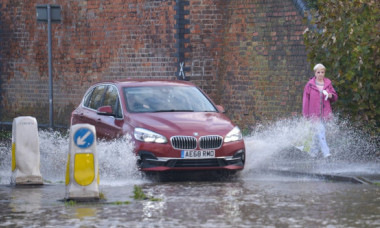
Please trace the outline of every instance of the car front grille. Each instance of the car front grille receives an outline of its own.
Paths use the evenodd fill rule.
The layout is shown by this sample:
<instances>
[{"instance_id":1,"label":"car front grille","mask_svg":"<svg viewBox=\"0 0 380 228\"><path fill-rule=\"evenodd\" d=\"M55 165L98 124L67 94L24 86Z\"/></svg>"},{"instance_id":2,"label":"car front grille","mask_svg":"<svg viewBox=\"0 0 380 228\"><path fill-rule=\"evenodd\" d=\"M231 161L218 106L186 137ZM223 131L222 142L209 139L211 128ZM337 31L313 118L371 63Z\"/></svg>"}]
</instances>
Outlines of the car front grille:
<instances>
[{"instance_id":1,"label":"car front grille","mask_svg":"<svg viewBox=\"0 0 380 228\"><path fill-rule=\"evenodd\" d=\"M197 146L197 140L195 137L189 136L175 136L171 138L171 143L173 147L173 148L178 149L195 149Z\"/></svg>"},{"instance_id":2,"label":"car front grille","mask_svg":"<svg viewBox=\"0 0 380 228\"><path fill-rule=\"evenodd\" d=\"M200 142L200 148L203 149L216 149L221 147L222 143L222 137L220 136L203 136L199 138Z\"/></svg>"},{"instance_id":3,"label":"car front grille","mask_svg":"<svg viewBox=\"0 0 380 228\"><path fill-rule=\"evenodd\" d=\"M174 149L196 149L197 147L197 140L195 137L189 136L173 136L170 140L172 145ZM199 138L199 147L202 149L216 149L221 147L222 146L223 138L220 136L214 135L210 135L212 136L203 136Z\"/></svg>"}]
</instances>

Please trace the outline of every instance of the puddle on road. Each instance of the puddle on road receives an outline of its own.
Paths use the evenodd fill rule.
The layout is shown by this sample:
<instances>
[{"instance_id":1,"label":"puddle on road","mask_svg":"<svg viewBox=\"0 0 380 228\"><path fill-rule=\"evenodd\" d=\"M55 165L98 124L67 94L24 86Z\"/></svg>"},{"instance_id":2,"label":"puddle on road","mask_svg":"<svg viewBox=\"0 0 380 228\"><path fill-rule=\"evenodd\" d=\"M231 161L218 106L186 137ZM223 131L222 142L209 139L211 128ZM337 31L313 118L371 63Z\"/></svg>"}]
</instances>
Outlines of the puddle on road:
<instances>
[{"instance_id":1,"label":"puddle on road","mask_svg":"<svg viewBox=\"0 0 380 228\"><path fill-rule=\"evenodd\" d=\"M58 201L64 193L64 184L59 184L35 188L0 187L0 205L2 209L0 215L1 225L18 226L62 226L79 227L88 226L113 227L117 226L130 227L189 227L250 227L254 226L287 227L374 227L380 226L380 188L372 185L359 185L344 183L331 183L311 180L301 181L297 179L259 179L252 177L234 181L210 182L168 182L164 183L148 182L139 184L147 195L160 199L159 201L141 200L133 200L132 195L133 186L129 183L124 186L103 186L102 190L108 198L108 202L123 201L130 201L130 204L86 204L66 205Z\"/></svg>"}]
</instances>

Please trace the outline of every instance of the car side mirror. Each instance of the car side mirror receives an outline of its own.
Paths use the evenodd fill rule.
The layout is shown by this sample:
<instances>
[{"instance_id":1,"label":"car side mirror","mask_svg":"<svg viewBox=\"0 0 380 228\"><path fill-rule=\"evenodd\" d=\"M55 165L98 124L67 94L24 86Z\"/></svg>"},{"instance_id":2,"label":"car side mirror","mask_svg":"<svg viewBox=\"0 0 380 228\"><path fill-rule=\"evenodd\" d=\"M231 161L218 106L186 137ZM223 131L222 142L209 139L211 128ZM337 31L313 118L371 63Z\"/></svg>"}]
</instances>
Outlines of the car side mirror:
<instances>
[{"instance_id":1,"label":"car side mirror","mask_svg":"<svg viewBox=\"0 0 380 228\"><path fill-rule=\"evenodd\" d=\"M220 113L226 113L226 111L223 106L219 105L216 105L217 108Z\"/></svg>"},{"instance_id":2,"label":"car side mirror","mask_svg":"<svg viewBox=\"0 0 380 228\"><path fill-rule=\"evenodd\" d=\"M98 115L111 116L115 116L115 115L112 110L112 107L110 106L102 106L97 109L97 113Z\"/></svg>"}]
</instances>

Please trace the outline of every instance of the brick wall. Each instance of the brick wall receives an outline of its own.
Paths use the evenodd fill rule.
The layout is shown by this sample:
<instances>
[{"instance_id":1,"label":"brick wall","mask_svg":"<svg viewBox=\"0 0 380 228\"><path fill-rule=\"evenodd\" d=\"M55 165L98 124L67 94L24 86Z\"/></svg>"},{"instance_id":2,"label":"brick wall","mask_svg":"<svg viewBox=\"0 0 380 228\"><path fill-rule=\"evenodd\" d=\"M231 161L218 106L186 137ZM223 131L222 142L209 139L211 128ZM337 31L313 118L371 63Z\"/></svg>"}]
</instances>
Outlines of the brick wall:
<instances>
[{"instance_id":1,"label":"brick wall","mask_svg":"<svg viewBox=\"0 0 380 228\"><path fill-rule=\"evenodd\" d=\"M191 41L185 44L185 66L191 68L186 74L193 82L201 87L218 103L222 104L228 110L227 114L243 127L280 116L289 116L293 112L300 112L302 88L310 72L302 39L303 26L302 19L296 12L296 8L291 0L236 0L232 1L216 0L191 0L184 8L190 12L186 17L191 22L186 26L191 32L186 37ZM56 124L68 125L70 112L79 102L88 85L100 80L119 79L130 77L159 78L175 79L178 68L176 53L175 7L176 0L156 0L70 1L56 0L51 3L61 5L63 22L59 24L53 24L52 28L54 99L54 118ZM47 2L22 0L18 1L4 0L0 4L0 30L1 98L0 122L11 121L15 117L22 115L31 115L37 117L39 123L48 123L49 116L47 46L47 24L36 22L35 6Z\"/></svg>"},{"instance_id":2,"label":"brick wall","mask_svg":"<svg viewBox=\"0 0 380 228\"><path fill-rule=\"evenodd\" d=\"M297 11L293 1L265 0L239 0L229 1L206 0L202 1L191 1L189 18L191 22L190 46L192 50L187 65L191 65L191 79L200 85L228 110L227 114L241 126L245 127L261 121L273 119L279 117L285 117L301 111L303 86L310 75L310 69L306 59L306 53L302 35L305 27L302 23L302 18Z\"/></svg>"}]
</instances>

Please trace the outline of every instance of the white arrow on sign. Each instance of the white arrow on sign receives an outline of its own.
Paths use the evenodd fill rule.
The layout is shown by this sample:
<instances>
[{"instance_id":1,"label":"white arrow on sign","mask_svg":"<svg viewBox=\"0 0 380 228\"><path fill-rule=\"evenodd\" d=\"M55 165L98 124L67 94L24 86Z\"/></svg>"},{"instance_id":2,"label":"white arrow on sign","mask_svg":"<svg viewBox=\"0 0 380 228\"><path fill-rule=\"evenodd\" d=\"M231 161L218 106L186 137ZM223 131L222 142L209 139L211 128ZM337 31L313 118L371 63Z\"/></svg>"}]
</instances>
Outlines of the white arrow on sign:
<instances>
[{"instance_id":1,"label":"white arrow on sign","mask_svg":"<svg viewBox=\"0 0 380 228\"><path fill-rule=\"evenodd\" d=\"M80 145L81 146L85 144L87 142L85 141L87 137L91 134L91 131L88 131L86 134L81 137L78 137L77 140L77 145Z\"/></svg>"}]
</instances>

